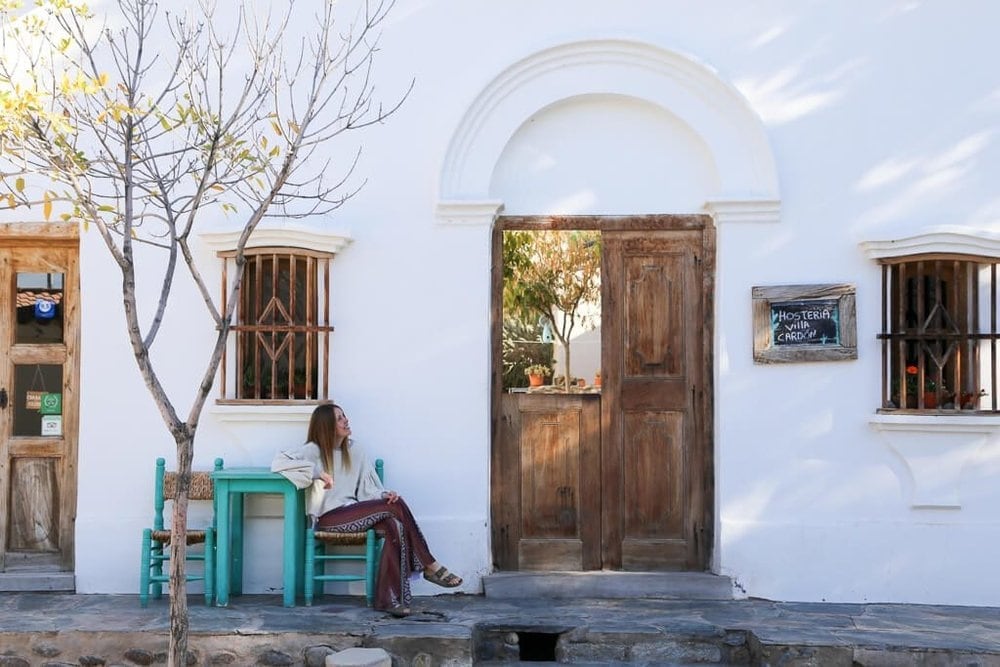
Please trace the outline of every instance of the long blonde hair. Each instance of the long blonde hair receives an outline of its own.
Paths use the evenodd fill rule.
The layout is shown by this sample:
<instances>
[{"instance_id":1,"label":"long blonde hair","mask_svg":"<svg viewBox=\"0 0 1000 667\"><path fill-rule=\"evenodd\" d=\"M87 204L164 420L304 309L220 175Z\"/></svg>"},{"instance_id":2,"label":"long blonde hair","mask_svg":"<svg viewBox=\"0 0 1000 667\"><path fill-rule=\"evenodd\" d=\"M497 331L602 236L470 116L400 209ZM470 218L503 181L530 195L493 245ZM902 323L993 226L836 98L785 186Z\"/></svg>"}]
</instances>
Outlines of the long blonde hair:
<instances>
[{"instance_id":1,"label":"long blonde hair","mask_svg":"<svg viewBox=\"0 0 1000 667\"><path fill-rule=\"evenodd\" d=\"M307 441L315 443L319 447L324 467L328 473L333 474L333 452L336 447L336 427L337 423L336 410L344 411L339 405L327 403L317 406L311 416L307 434ZM350 469L351 465L349 449L351 439L345 438L340 445L342 464L345 470Z\"/></svg>"}]
</instances>

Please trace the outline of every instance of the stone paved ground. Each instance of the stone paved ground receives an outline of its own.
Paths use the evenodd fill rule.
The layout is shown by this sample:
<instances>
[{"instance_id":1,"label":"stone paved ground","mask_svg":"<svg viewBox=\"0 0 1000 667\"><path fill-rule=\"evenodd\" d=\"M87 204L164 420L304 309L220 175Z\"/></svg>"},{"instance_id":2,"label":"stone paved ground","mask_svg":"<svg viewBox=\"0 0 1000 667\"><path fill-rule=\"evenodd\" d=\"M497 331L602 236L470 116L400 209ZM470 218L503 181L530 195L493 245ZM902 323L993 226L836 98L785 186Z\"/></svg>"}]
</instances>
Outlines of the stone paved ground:
<instances>
[{"instance_id":1,"label":"stone paved ground","mask_svg":"<svg viewBox=\"0 0 1000 667\"><path fill-rule=\"evenodd\" d=\"M326 654L352 646L383 647L393 656L394 665L452 665L512 663L522 660L555 661L579 664L728 664L846 666L959 665L1000 666L1000 608L870 604L826 604L739 600L586 599L582 600L497 599L468 595L445 595L417 599L417 614L400 621L365 608L359 599L327 597L314 607L282 608L280 596L235 597L229 608L206 608L198 596L190 599L193 665L323 665ZM147 609L140 608L137 596L81 595L46 593L0 593L0 667L163 664L168 624L166 600L153 601Z\"/></svg>"}]
</instances>

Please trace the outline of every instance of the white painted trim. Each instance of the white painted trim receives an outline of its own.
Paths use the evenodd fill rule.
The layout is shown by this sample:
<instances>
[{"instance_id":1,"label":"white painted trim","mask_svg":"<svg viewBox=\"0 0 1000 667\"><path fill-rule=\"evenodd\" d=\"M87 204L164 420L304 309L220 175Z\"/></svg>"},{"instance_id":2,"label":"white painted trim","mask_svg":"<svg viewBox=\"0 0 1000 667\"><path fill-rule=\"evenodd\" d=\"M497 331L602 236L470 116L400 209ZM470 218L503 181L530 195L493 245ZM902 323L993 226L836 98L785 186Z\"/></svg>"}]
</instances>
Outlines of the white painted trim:
<instances>
[{"instance_id":1,"label":"white painted trim","mask_svg":"<svg viewBox=\"0 0 1000 667\"><path fill-rule=\"evenodd\" d=\"M780 223L781 204L779 200L749 199L711 199L704 204L704 209L712 216L717 225L730 222L739 223Z\"/></svg>"},{"instance_id":2,"label":"white painted trim","mask_svg":"<svg viewBox=\"0 0 1000 667\"><path fill-rule=\"evenodd\" d=\"M711 201L720 211L732 202L728 212L746 219L776 219L780 199L778 178L774 159L763 125L739 91L719 77L715 71L691 57L648 44L622 39L604 39L568 43L537 52L511 65L491 81L470 104L452 136L440 171L438 215L446 222L471 220L481 224L484 214L470 217L458 213L464 203L471 209L491 201L490 182L500 155L519 127L535 113L561 101L588 95L618 95L646 101L663 109L687 125L707 146L717 170L719 193ZM740 211L740 204L750 203L749 209Z\"/></svg>"},{"instance_id":3,"label":"white painted trim","mask_svg":"<svg viewBox=\"0 0 1000 667\"><path fill-rule=\"evenodd\" d=\"M308 422L317 404L312 403L300 405L247 405L225 404L212 404L206 405L206 412L210 414L220 422L245 424L252 423L266 424L272 422Z\"/></svg>"},{"instance_id":4,"label":"white painted trim","mask_svg":"<svg viewBox=\"0 0 1000 667\"><path fill-rule=\"evenodd\" d=\"M975 416L924 415L877 415L869 421L870 426L882 436L889 449L895 453L905 465L905 472L900 481L912 509L961 509L960 486L961 476L980 448L1000 431L1000 422L996 418Z\"/></svg>"},{"instance_id":5,"label":"white painted trim","mask_svg":"<svg viewBox=\"0 0 1000 667\"><path fill-rule=\"evenodd\" d=\"M285 247L309 249L334 254L340 251L353 240L349 233L344 230L285 223L261 225L255 229L247 244L246 248L265 247ZM243 229L236 228L224 231L203 232L198 235L207 246L219 252L234 250Z\"/></svg>"},{"instance_id":6,"label":"white painted trim","mask_svg":"<svg viewBox=\"0 0 1000 667\"><path fill-rule=\"evenodd\" d=\"M442 200L437 203L437 215L439 224L445 225L468 226L490 226L503 208L503 202L499 200L478 201L474 200Z\"/></svg>"},{"instance_id":7,"label":"white painted trim","mask_svg":"<svg viewBox=\"0 0 1000 667\"><path fill-rule=\"evenodd\" d=\"M943 226L929 229L923 233L903 238L875 241L866 241L858 244L869 259L878 259L928 253L953 253L992 257L1000 259L1000 235L978 229L952 226Z\"/></svg>"}]
</instances>

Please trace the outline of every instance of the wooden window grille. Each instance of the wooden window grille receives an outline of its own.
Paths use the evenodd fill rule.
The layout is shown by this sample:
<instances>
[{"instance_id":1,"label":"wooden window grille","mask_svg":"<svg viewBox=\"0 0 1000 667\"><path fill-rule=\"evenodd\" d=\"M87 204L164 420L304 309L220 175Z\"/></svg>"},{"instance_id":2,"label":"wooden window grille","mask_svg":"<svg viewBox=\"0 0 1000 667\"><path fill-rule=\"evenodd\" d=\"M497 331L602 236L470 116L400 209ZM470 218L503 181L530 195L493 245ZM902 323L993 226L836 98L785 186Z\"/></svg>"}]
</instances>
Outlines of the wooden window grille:
<instances>
[{"instance_id":1,"label":"wooden window grille","mask_svg":"<svg viewBox=\"0 0 1000 667\"><path fill-rule=\"evenodd\" d=\"M997 382L997 263L994 259L959 255L932 254L885 259L882 268L882 286L883 306L881 342L882 354L882 410L945 414L996 413L998 409Z\"/></svg>"},{"instance_id":2,"label":"wooden window grille","mask_svg":"<svg viewBox=\"0 0 1000 667\"><path fill-rule=\"evenodd\" d=\"M329 394L328 370L330 336L334 329L329 324L329 254L283 248L255 248L245 252L246 260L235 321L232 330L234 338L223 359L223 397L242 401L271 403L326 400ZM225 295L229 263L228 259L223 274L223 291ZM235 377L230 386L226 381L227 368ZM235 355L235 364L228 360L229 355Z\"/></svg>"}]
</instances>

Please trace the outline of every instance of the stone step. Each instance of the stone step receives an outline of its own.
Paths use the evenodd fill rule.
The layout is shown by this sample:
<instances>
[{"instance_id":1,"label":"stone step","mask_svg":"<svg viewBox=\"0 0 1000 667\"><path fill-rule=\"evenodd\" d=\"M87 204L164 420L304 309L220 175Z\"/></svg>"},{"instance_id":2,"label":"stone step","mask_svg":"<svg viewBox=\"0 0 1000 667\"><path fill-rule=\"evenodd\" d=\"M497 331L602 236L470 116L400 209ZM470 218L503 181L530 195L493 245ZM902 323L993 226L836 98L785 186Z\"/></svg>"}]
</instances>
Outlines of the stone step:
<instances>
[{"instance_id":1,"label":"stone step","mask_svg":"<svg viewBox=\"0 0 1000 667\"><path fill-rule=\"evenodd\" d=\"M704 621L670 620L655 625L637 624L633 622L599 622L581 626L534 625L515 622L478 624L473 631L473 664L513 662L554 662L576 664L620 664L635 663L665 665L706 664L745 665L751 663L750 634L744 631L725 629Z\"/></svg>"},{"instance_id":2,"label":"stone step","mask_svg":"<svg viewBox=\"0 0 1000 667\"><path fill-rule=\"evenodd\" d=\"M483 577L485 596L489 598L584 598L601 599L624 598L644 598L698 600L730 600L734 598L731 577L701 572L601 572L499 572Z\"/></svg>"},{"instance_id":3,"label":"stone step","mask_svg":"<svg viewBox=\"0 0 1000 667\"><path fill-rule=\"evenodd\" d=\"M0 573L0 592L75 592L75 575L71 572L50 572L26 570Z\"/></svg>"}]
</instances>

